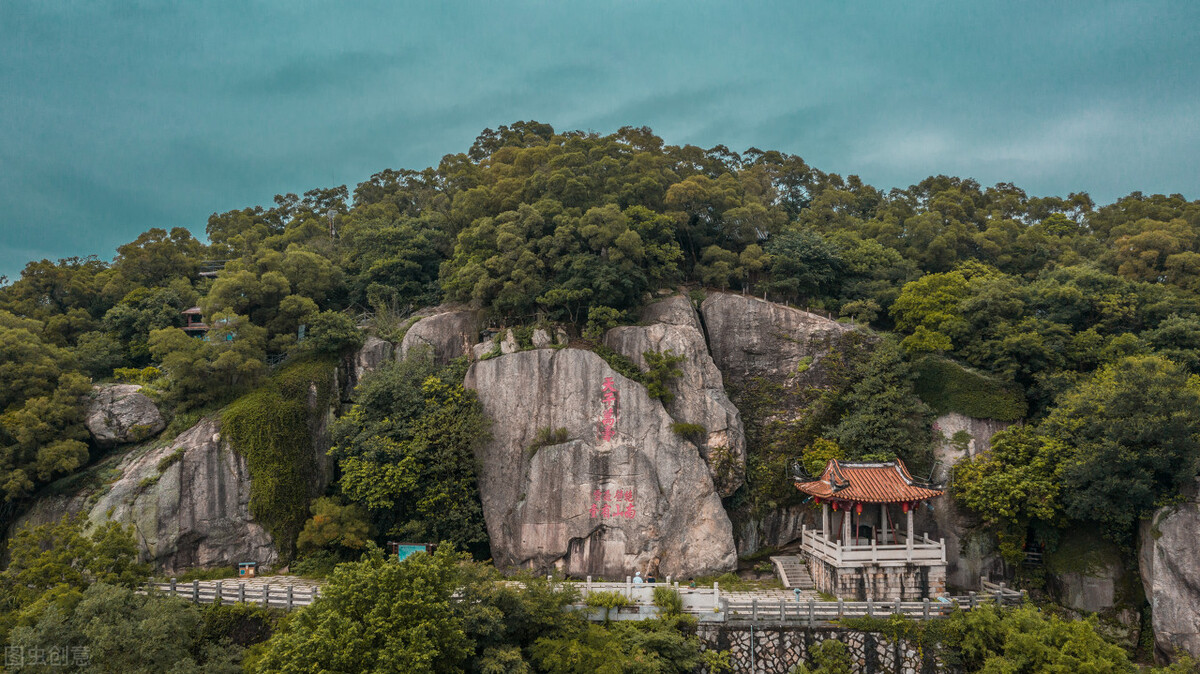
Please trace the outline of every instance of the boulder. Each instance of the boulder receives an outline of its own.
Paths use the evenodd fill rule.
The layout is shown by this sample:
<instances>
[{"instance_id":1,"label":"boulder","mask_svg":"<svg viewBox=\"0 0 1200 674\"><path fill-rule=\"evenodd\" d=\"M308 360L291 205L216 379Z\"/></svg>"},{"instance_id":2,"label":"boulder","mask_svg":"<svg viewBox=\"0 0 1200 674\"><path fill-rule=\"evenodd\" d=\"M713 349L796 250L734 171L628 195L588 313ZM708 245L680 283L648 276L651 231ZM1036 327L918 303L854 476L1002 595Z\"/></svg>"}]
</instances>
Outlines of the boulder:
<instances>
[{"instance_id":1,"label":"boulder","mask_svg":"<svg viewBox=\"0 0 1200 674\"><path fill-rule=\"evenodd\" d=\"M682 326L689 326L702 333L703 329L696 311L688 297L681 295L675 295L650 304L643 308L641 315L642 323L659 323Z\"/></svg>"},{"instance_id":2,"label":"boulder","mask_svg":"<svg viewBox=\"0 0 1200 674\"><path fill-rule=\"evenodd\" d=\"M341 367L342 391L343 399L348 400L351 394L365 375L378 369L393 357L394 345L378 337L372 335L367 337L360 349L353 354L346 357Z\"/></svg>"},{"instance_id":3,"label":"boulder","mask_svg":"<svg viewBox=\"0 0 1200 674\"><path fill-rule=\"evenodd\" d=\"M702 426L705 432L697 439L700 453L704 458L720 494L728 497L745 481L746 443L739 411L726 395L721 374L710 355L695 312L687 298L676 296L651 305L649 315L673 322L659 322L646 326L621 326L609 330L603 339L607 346L631 359L643 370L648 369L643 352L650 351L664 352L671 351L686 358L678 366L682 373L672 384L675 397L665 408L676 422Z\"/></svg>"},{"instance_id":4,"label":"boulder","mask_svg":"<svg viewBox=\"0 0 1200 674\"><path fill-rule=\"evenodd\" d=\"M552 338L547 330L539 328L534 330L531 338L532 344L534 348L546 348L553 344Z\"/></svg>"},{"instance_id":5,"label":"boulder","mask_svg":"<svg viewBox=\"0 0 1200 674\"><path fill-rule=\"evenodd\" d=\"M569 337L566 330L562 326L555 328L555 334L556 344L564 346L569 343Z\"/></svg>"},{"instance_id":6,"label":"boulder","mask_svg":"<svg viewBox=\"0 0 1200 674\"><path fill-rule=\"evenodd\" d=\"M140 392L141 386L129 384L107 384L94 386L86 413L85 424L96 444L101 447L112 447L117 445L141 442L163 430L166 424L158 408L150 398Z\"/></svg>"},{"instance_id":7,"label":"boulder","mask_svg":"<svg viewBox=\"0 0 1200 674\"><path fill-rule=\"evenodd\" d=\"M1140 568L1145 594L1151 606L1156 658L1163 661L1172 659L1179 649L1200 659L1200 557L1197 553L1197 542L1200 538L1200 477L1196 485L1186 496L1186 501L1179 505L1159 509L1151 520L1142 522L1139 548Z\"/></svg>"},{"instance_id":8,"label":"boulder","mask_svg":"<svg viewBox=\"0 0 1200 674\"><path fill-rule=\"evenodd\" d=\"M509 329L505 333L504 337L500 343L501 354L510 354L521 350L513 330Z\"/></svg>"},{"instance_id":9,"label":"boulder","mask_svg":"<svg viewBox=\"0 0 1200 674\"><path fill-rule=\"evenodd\" d=\"M1054 552L1045 556L1044 563L1050 586L1060 604L1068 608L1089 613L1107 611L1122 603L1131 604L1138 598L1129 596L1125 590L1129 584L1125 582L1127 575L1117 546L1095 534L1080 529L1069 533L1061 540Z\"/></svg>"},{"instance_id":10,"label":"boulder","mask_svg":"<svg viewBox=\"0 0 1200 674\"><path fill-rule=\"evenodd\" d=\"M149 561L160 573L175 573L194 567L231 567L242 561L256 561L267 568L278 560L271 536L249 514L250 478L245 459L237 455L221 437L219 420L207 417L173 441L151 448L136 448L103 468L121 476L98 489L40 501L13 526L45 523L69 513L85 511L92 525L112 520L133 526L143 561Z\"/></svg>"},{"instance_id":11,"label":"boulder","mask_svg":"<svg viewBox=\"0 0 1200 674\"><path fill-rule=\"evenodd\" d=\"M495 344L490 340L489 340L473 345L472 350L473 359L478 360L482 358L493 350Z\"/></svg>"},{"instance_id":12,"label":"boulder","mask_svg":"<svg viewBox=\"0 0 1200 674\"><path fill-rule=\"evenodd\" d=\"M476 343L479 337L479 311L463 309L438 311L420 319L407 330L399 347L398 357L404 359L413 348L424 346L431 348L434 356L437 361L443 364L471 352L471 346Z\"/></svg>"},{"instance_id":13,"label":"boulder","mask_svg":"<svg viewBox=\"0 0 1200 674\"><path fill-rule=\"evenodd\" d=\"M817 361L827 353L830 341L853 328L821 316L748 296L730 293L712 293L701 303L700 312L707 330L709 347L714 361L729 383L739 384L751 378L784 379L792 377L803 359L811 357L810 368L817 366Z\"/></svg>"},{"instance_id":14,"label":"boulder","mask_svg":"<svg viewBox=\"0 0 1200 674\"><path fill-rule=\"evenodd\" d=\"M936 418L932 429L940 435L935 448L935 457L943 463L936 479L943 480L948 477L950 468L959 460L965 457L974 457L990 449L992 435L1011 426L1012 422L970 417L956 412L950 412Z\"/></svg>"},{"instance_id":15,"label":"boulder","mask_svg":"<svg viewBox=\"0 0 1200 674\"><path fill-rule=\"evenodd\" d=\"M493 557L501 568L527 567L542 572L553 569L576 576L623 577L637 571L654 575L695 576L728 571L737 564L731 527L706 465L693 445L671 431L672 420L658 401L650 398L642 385L624 378L591 351L568 348L524 351L473 363L465 378L465 386L476 390L487 416L494 421L490 441L478 451L479 485ZM538 448L534 443L540 431L565 429L567 441Z\"/></svg>"}]
</instances>

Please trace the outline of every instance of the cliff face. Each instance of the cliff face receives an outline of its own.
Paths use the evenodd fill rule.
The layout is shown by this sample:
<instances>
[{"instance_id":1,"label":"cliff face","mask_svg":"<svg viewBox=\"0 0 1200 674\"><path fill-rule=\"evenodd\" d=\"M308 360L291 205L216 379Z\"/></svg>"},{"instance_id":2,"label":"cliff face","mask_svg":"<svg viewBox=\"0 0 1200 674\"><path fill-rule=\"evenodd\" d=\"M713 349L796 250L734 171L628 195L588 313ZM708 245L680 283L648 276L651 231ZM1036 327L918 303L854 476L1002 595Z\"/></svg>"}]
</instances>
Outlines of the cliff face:
<instances>
[{"instance_id":1,"label":"cliff face","mask_svg":"<svg viewBox=\"0 0 1200 674\"><path fill-rule=\"evenodd\" d=\"M712 358L729 383L739 384L756 377L786 381L794 377L797 367L803 358L813 358L810 367L818 367L820 358L827 352L829 340L853 328L814 314L747 296L730 293L713 293L701 303L700 311L707 329Z\"/></svg>"},{"instance_id":2,"label":"cliff face","mask_svg":"<svg viewBox=\"0 0 1200 674\"><path fill-rule=\"evenodd\" d=\"M135 449L124 456L111 470L100 473L120 474L115 480L98 488L39 501L16 525L45 523L68 513L86 511L91 522L115 521L132 525L144 559L163 573L175 573L191 567L231 566L242 561L256 561L268 567L276 562L277 554L270 536L249 514L250 479L245 460L232 451L220 435L220 423L208 417L170 442L158 447Z\"/></svg>"},{"instance_id":3,"label":"cliff face","mask_svg":"<svg viewBox=\"0 0 1200 674\"><path fill-rule=\"evenodd\" d=\"M916 519L917 528L928 533L933 538L945 538L948 565L947 586L960 589L978 589L980 577L1004 570L1003 563L989 535L971 532L971 519L958 505L949 493L929 502L930 509L919 509ZM972 458L990 449L992 435L1012 425L1008 422L975 418L952 412L937 418L934 424L938 439L934 448L935 458L942 462L934 479L940 481L948 480L953 464L964 458Z\"/></svg>"},{"instance_id":4,"label":"cliff face","mask_svg":"<svg viewBox=\"0 0 1200 674\"><path fill-rule=\"evenodd\" d=\"M494 422L491 441L479 451L481 496L494 558L499 566L556 569L574 575L621 577L635 570L658 575L693 576L730 570L736 564L731 527L698 447L671 431L671 418L659 401L650 398L642 385L624 378L591 351L567 348L532 350L505 355L472 364L464 383L477 391L486 413ZM534 447L539 430L566 428L567 441L543 447Z\"/></svg>"},{"instance_id":5,"label":"cliff face","mask_svg":"<svg viewBox=\"0 0 1200 674\"><path fill-rule=\"evenodd\" d=\"M854 328L817 315L752 297L729 293L712 293L702 303L699 311L713 361L741 414L740 420L748 427L755 423L760 429L776 421L787 423L797 420L801 394L810 386L819 386L825 371L823 360L837 340ZM732 512L739 554L749 554L765 546L783 546L799 538L806 519L807 508L799 505L783 505L758 518L740 512ZM765 406L757 409L741 405L747 397L765 401ZM750 391L764 382L773 388L770 396Z\"/></svg>"},{"instance_id":6,"label":"cliff face","mask_svg":"<svg viewBox=\"0 0 1200 674\"><path fill-rule=\"evenodd\" d=\"M721 374L711 356L698 318L688 299L682 296L675 296L650 305L642 317L651 325L641 326L621 326L608 331L604 340L607 346L631 359L643 370L647 369L644 351L671 352L686 359L677 366L682 373L671 385L676 397L666 405L666 410L676 422L699 425L704 428L699 447L720 494L725 497L732 495L744 481L746 454L745 438L740 413L726 395Z\"/></svg>"},{"instance_id":7,"label":"cliff face","mask_svg":"<svg viewBox=\"0 0 1200 674\"><path fill-rule=\"evenodd\" d=\"M1142 523L1139 554L1140 568L1145 594L1151 606L1156 656L1162 660L1172 659L1176 651L1181 649L1200 658L1200 557L1197 553L1197 542L1200 538L1200 477L1197 482L1184 503L1158 510L1152 519Z\"/></svg>"}]
</instances>

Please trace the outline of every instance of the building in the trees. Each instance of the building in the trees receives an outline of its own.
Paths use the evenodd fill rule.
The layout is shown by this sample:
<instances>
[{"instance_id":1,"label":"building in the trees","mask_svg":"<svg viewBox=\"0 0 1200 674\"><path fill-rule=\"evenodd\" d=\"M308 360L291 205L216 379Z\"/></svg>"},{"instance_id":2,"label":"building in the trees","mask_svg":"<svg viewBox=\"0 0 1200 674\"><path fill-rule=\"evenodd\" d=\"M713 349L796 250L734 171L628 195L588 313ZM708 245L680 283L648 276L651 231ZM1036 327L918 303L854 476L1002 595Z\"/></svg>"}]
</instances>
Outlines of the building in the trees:
<instances>
[{"instance_id":1,"label":"building in the trees","mask_svg":"<svg viewBox=\"0 0 1200 674\"><path fill-rule=\"evenodd\" d=\"M946 577L945 542L913 531L913 513L916 508L944 493L938 486L923 484L913 479L901 460L877 463L856 463L831 460L818 479L797 479L795 486L802 492L811 496L822 508L820 529L803 528L802 550L817 589L846 599L911 600L934 597L944 593Z\"/></svg>"},{"instance_id":2,"label":"building in the trees","mask_svg":"<svg viewBox=\"0 0 1200 674\"><path fill-rule=\"evenodd\" d=\"M185 319L185 324L182 329L190 336L203 337L211 327L203 321L202 311L199 306L195 306L181 312Z\"/></svg>"}]
</instances>

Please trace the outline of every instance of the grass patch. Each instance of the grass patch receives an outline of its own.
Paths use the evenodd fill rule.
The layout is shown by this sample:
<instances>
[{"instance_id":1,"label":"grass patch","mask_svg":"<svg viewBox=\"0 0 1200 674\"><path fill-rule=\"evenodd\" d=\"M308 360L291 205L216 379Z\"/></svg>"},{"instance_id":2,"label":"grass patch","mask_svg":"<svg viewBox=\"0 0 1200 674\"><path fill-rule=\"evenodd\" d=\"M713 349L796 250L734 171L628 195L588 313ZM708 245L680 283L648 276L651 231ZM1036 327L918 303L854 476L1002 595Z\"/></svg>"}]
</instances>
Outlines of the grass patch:
<instances>
[{"instance_id":1,"label":"grass patch","mask_svg":"<svg viewBox=\"0 0 1200 674\"><path fill-rule=\"evenodd\" d=\"M992 419L1003 421L1016 421L1024 417L1028 408L1023 391L1019 385L1001 380L964 367L948 359L935 356L928 356L914 363L916 371L915 390L919 397L939 415L956 412L970 417Z\"/></svg>"},{"instance_id":2,"label":"grass patch","mask_svg":"<svg viewBox=\"0 0 1200 674\"><path fill-rule=\"evenodd\" d=\"M539 428L534 440L527 448L528 455L532 457L537 451L543 447L565 443L570 439L568 429L561 427L556 429L549 427Z\"/></svg>"}]
</instances>

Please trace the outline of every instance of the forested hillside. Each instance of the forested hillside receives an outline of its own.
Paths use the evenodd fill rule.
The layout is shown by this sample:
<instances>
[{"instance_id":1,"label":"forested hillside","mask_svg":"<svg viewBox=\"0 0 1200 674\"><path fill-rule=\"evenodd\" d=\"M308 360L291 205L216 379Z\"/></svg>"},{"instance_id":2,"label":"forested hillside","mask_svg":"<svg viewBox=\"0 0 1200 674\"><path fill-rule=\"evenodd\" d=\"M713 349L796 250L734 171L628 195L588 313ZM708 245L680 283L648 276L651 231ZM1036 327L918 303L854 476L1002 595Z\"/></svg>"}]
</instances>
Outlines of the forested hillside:
<instances>
[{"instance_id":1,"label":"forested hillside","mask_svg":"<svg viewBox=\"0 0 1200 674\"><path fill-rule=\"evenodd\" d=\"M939 176L886 192L780 152L668 145L646 128L627 127L606 136L523 122L483 132L471 147L423 170L383 170L351 189L341 186L276 196L273 204L211 215L200 239L183 227L148 230L114 256L33 261L0 288L0 523L5 529L42 488L103 458L107 451L89 443L83 420L92 381L141 383L162 407L172 434L219 410L235 447L248 457L257 482L251 506L287 558L296 551L317 566L356 556L372 537L428 537L485 554L487 541L469 456L488 429L472 392L462 389L463 364L401 363L369 380L333 430L338 475L325 494L308 493L314 468L286 452L311 444L304 410L328 406L331 363L358 348L368 334L398 343L416 310L446 302L482 308L493 327L560 326L667 403L673 362L659 358L644 372L599 344L603 330L638 322L639 311L662 290L730 290L802 307L865 327L835 348L826 380L793 400L800 423L772 426L771 393L752 382L730 393L746 420L746 480L725 504L760 514L796 497L785 472L793 458L815 470L831 457L903 458L919 470L931 470L932 416L948 411L1023 424L996 435L991 452L955 466L954 494L1015 564L1031 543L1053 550L1063 531L1082 525L1102 532L1131 556L1139 520L1175 501L1198 474L1200 434L1200 200L1136 193L1100 206L1085 193L1033 197L1011 183L984 187L969 179ZM185 334L183 311L197 305L209 330L205 340Z\"/></svg>"},{"instance_id":2,"label":"forested hillside","mask_svg":"<svg viewBox=\"0 0 1200 674\"><path fill-rule=\"evenodd\" d=\"M34 261L0 292L2 445L0 485L9 504L89 461L77 403L89 377L154 381L178 410L221 404L252 388L265 376L267 357L305 350L335 352L355 342L354 318L368 314L379 334L397 333L412 310L441 301L475 302L509 325L546 320L604 327L630 319L649 291L686 284L736 289L827 311L902 335L906 359L940 353L1021 388L1032 420L1068 416L1093 389L1125 385L1139 391L1156 382L1190 402L1187 376L1200 370L1200 203L1175 196L1134 194L1100 207L1085 194L1037 198L1008 183L985 188L970 180L938 176L890 193L807 165L800 157L769 151L668 145L645 128L624 128L612 135L560 132L532 121L485 131L465 153L447 155L436 168L381 171L353 189L337 187L277 196L274 205L211 215L205 230L207 245L182 228L150 230L119 249L111 264L97 257ZM1189 443L1138 471L1147 484L1109 487L1144 493L1135 515L1191 475L1195 454ZM180 312L196 303L215 330L238 339L186 340ZM1069 517L1093 517L1104 496L1093 493L1085 503L1065 505ZM1038 518L1052 520L1064 511L1050 501ZM1126 357L1139 366L1104 369ZM1062 410L1054 401L1073 390Z\"/></svg>"}]
</instances>

